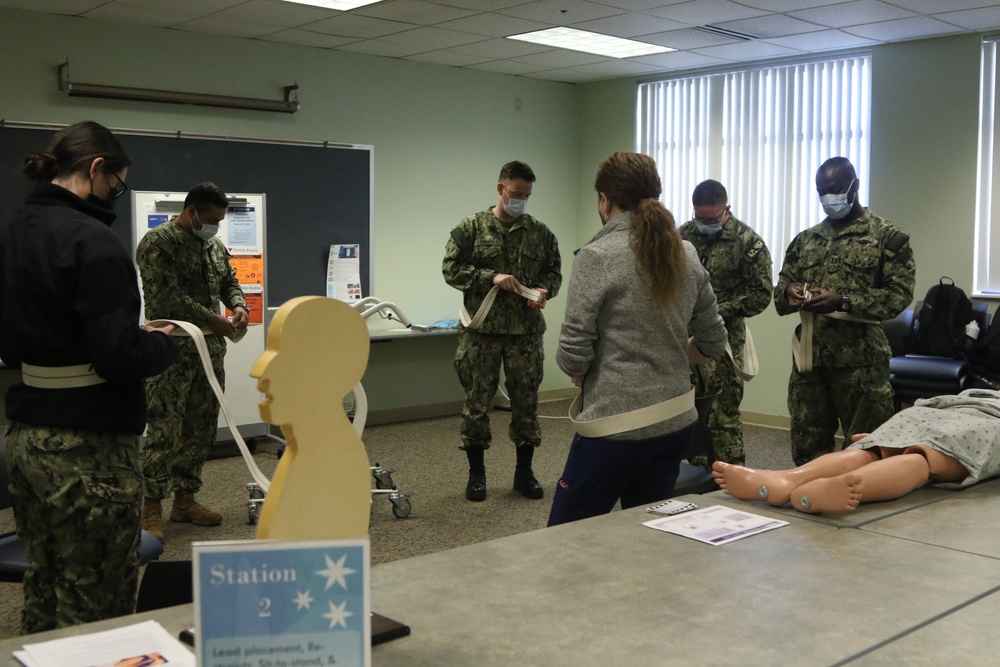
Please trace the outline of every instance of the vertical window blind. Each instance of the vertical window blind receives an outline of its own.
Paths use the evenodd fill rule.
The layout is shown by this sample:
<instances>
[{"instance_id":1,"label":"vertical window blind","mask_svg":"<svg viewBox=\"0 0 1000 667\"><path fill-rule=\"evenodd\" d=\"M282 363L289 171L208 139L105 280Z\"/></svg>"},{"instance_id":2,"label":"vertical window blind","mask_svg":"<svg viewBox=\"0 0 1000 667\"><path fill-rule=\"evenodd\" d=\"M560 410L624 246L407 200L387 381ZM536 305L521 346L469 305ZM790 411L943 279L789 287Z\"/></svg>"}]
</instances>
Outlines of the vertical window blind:
<instances>
[{"instance_id":1,"label":"vertical window blind","mask_svg":"<svg viewBox=\"0 0 1000 667\"><path fill-rule=\"evenodd\" d=\"M866 202L866 178L869 163L870 91L870 55L862 55L826 61L752 69L646 83L639 85L637 111L637 150L656 159L663 186L662 202L673 212L679 225L692 216L691 194L698 183L712 177L726 186L733 214L763 236L773 257L775 281L787 246L795 235L823 219L815 187L815 172L826 159L839 155L849 158L860 175L862 202Z\"/></svg>"},{"instance_id":2,"label":"vertical window blind","mask_svg":"<svg viewBox=\"0 0 1000 667\"><path fill-rule=\"evenodd\" d=\"M974 258L974 280L973 291L975 295L992 296L1000 295L1000 234L994 234L994 223L1000 223L1000 202L996 196L1000 191L1000 170L995 162L1000 154L997 144L1000 139L1000 129L997 125L1000 120L997 116L997 45L1000 35L984 39L982 50L981 70L980 126L978 160L976 227Z\"/></svg>"}]
</instances>

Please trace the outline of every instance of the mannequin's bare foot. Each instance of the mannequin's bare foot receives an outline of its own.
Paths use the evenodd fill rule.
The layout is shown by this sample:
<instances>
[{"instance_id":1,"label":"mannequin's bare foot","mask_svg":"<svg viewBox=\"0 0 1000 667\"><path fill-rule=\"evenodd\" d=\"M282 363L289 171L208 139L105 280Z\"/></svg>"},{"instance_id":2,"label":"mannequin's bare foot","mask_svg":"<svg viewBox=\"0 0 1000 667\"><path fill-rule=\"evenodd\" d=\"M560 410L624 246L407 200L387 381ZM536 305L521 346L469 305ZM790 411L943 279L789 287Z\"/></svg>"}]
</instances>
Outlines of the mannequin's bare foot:
<instances>
[{"instance_id":1,"label":"mannequin's bare foot","mask_svg":"<svg viewBox=\"0 0 1000 667\"><path fill-rule=\"evenodd\" d=\"M791 503L797 510L808 513L845 512L855 510L862 499L864 489L861 476L853 472L835 477L818 479L796 488L791 495Z\"/></svg>"},{"instance_id":2,"label":"mannequin's bare foot","mask_svg":"<svg viewBox=\"0 0 1000 667\"><path fill-rule=\"evenodd\" d=\"M713 478L725 493L743 500L762 500L773 506L780 506L789 502L791 493L797 486L788 479L784 471L757 470L716 460L712 469Z\"/></svg>"}]
</instances>

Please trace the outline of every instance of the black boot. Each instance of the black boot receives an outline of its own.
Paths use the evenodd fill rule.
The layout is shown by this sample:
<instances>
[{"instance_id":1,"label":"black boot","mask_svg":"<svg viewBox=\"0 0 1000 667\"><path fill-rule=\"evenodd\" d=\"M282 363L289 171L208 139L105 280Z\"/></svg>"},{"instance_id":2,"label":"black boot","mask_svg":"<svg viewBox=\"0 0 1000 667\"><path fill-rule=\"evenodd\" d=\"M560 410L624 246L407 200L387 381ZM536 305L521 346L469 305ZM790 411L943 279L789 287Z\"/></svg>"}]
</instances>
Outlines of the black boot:
<instances>
[{"instance_id":1,"label":"black boot","mask_svg":"<svg viewBox=\"0 0 1000 667\"><path fill-rule=\"evenodd\" d=\"M472 501L484 501L486 498L486 479L484 457L484 449L481 447L475 447L468 444L465 449L469 463L469 478L466 489L466 499Z\"/></svg>"},{"instance_id":2,"label":"black boot","mask_svg":"<svg viewBox=\"0 0 1000 667\"><path fill-rule=\"evenodd\" d=\"M535 477L531 467L535 447L531 445L521 445L516 448L517 460L513 483L513 488L527 498L536 499L540 499L545 495L542 487Z\"/></svg>"}]
</instances>

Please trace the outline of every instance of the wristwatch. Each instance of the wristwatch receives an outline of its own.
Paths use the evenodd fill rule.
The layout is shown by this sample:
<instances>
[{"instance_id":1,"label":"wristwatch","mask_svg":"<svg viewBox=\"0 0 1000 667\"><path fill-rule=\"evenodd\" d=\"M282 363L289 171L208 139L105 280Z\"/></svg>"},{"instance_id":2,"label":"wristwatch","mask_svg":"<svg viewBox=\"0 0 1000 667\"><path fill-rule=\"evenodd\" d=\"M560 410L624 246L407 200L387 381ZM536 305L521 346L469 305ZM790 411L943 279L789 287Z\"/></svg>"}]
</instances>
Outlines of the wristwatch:
<instances>
[{"instance_id":1,"label":"wristwatch","mask_svg":"<svg viewBox=\"0 0 1000 667\"><path fill-rule=\"evenodd\" d=\"M845 295L841 297L840 311L846 313L850 314L852 310L852 305L850 297Z\"/></svg>"},{"instance_id":2,"label":"wristwatch","mask_svg":"<svg viewBox=\"0 0 1000 667\"><path fill-rule=\"evenodd\" d=\"M246 310L246 311L248 315L251 311L250 307L245 303L238 303L233 306L231 310L235 310L235 308L240 307Z\"/></svg>"}]
</instances>

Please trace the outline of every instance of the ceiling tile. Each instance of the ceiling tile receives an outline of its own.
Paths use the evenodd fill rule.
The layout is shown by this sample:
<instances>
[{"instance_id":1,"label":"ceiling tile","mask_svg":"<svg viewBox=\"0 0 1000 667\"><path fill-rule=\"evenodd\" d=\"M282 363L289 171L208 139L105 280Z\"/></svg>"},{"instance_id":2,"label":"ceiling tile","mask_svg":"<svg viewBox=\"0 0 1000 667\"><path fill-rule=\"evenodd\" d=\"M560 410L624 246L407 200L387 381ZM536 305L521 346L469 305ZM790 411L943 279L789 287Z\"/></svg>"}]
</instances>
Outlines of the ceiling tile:
<instances>
[{"instance_id":1,"label":"ceiling tile","mask_svg":"<svg viewBox=\"0 0 1000 667\"><path fill-rule=\"evenodd\" d=\"M573 24L573 28L624 38L632 38L643 35L685 28L685 24L649 15L629 13Z\"/></svg>"},{"instance_id":2,"label":"ceiling tile","mask_svg":"<svg viewBox=\"0 0 1000 667\"><path fill-rule=\"evenodd\" d=\"M811 23L780 14L773 14L767 16L713 24L718 27L761 38L779 37L823 30L823 26Z\"/></svg>"},{"instance_id":3,"label":"ceiling tile","mask_svg":"<svg viewBox=\"0 0 1000 667\"><path fill-rule=\"evenodd\" d=\"M751 7L772 12L786 12L813 7L825 6L831 4L831 0L741 0L741 4L747 5Z\"/></svg>"},{"instance_id":4,"label":"ceiling tile","mask_svg":"<svg viewBox=\"0 0 1000 667\"><path fill-rule=\"evenodd\" d=\"M448 50L440 50L436 51L430 51L406 57L405 59L434 64L463 67L487 61L488 58L463 54Z\"/></svg>"},{"instance_id":5,"label":"ceiling tile","mask_svg":"<svg viewBox=\"0 0 1000 667\"><path fill-rule=\"evenodd\" d=\"M866 47L877 43L873 40L836 30L822 30L817 32L766 39L766 41L777 45L809 52L832 51L842 49Z\"/></svg>"},{"instance_id":6,"label":"ceiling tile","mask_svg":"<svg viewBox=\"0 0 1000 667\"><path fill-rule=\"evenodd\" d=\"M296 27L309 23L332 17L340 13L333 10L271 0L250 0L240 4L217 12L212 16L253 23L260 23L273 25L279 27Z\"/></svg>"},{"instance_id":7,"label":"ceiling tile","mask_svg":"<svg viewBox=\"0 0 1000 667\"><path fill-rule=\"evenodd\" d=\"M658 54L636 58L636 61L654 65L664 70L691 69L716 66L725 61L717 58L685 51L679 51L663 54Z\"/></svg>"},{"instance_id":8,"label":"ceiling tile","mask_svg":"<svg viewBox=\"0 0 1000 667\"><path fill-rule=\"evenodd\" d=\"M936 14L935 18L970 30L985 31L993 30L1000 25L1000 7L985 8Z\"/></svg>"},{"instance_id":9,"label":"ceiling tile","mask_svg":"<svg viewBox=\"0 0 1000 667\"><path fill-rule=\"evenodd\" d=\"M524 74L525 77L568 83L581 83L591 81L597 81L602 79L600 75L591 74L572 69L548 69L546 70Z\"/></svg>"},{"instance_id":10,"label":"ceiling tile","mask_svg":"<svg viewBox=\"0 0 1000 667\"><path fill-rule=\"evenodd\" d=\"M169 7L171 11L186 12L203 16L246 2L248 0L170 0ZM162 0L117 0L116 4L124 4L152 9L162 9L166 3Z\"/></svg>"},{"instance_id":11,"label":"ceiling tile","mask_svg":"<svg viewBox=\"0 0 1000 667\"><path fill-rule=\"evenodd\" d=\"M679 4L649 10L645 13L695 26L707 25L765 15L767 12L726 0L693 0Z\"/></svg>"},{"instance_id":12,"label":"ceiling tile","mask_svg":"<svg viewBox=\"0 0 1000 667\"><path fill-rule=\"evenodd\" d=\"M362 38L373 38L415 28L413 24L391 21L345 13L329 19L325 19L308 25L309 30L323 33Z\"/></svg>"},{"instance_id":13,"label":"ceiling tile","mask_svg":"<svg viewBox=\"0 0 1000 667\"><path fill-rule=\"evenodd\" d=\"M474 42L478 39L475 35L432 27L423 27L384 36L383 40L395 43L422 47L426 50L434 50L452 47Z\"/></svg>"},{"instance_id":14,"label":"ceiling tile","mask_svg":"<svg viewBox=\"0 0 1000 667\"><path fill-rule=\"evenodd\" d=\"M556 49L550 51L517 57L515 61L539 66L539 68L565 68L605 61L611 59L600 55L562 49Z\"/></svg>"},{"instance_id":15,"label":"ceiling tile","mask_svg":"<svg viewBox=\"0 0 1000 667\"><path fill-rule=\"evenodd\" d=\"M677 30L651 35L643 35L643 41L682 50L687 50L704 47L739 42L739 39L691 28Z\"/></svg>"},{"instance_id":16,"label":"ceiling tile","mask_svg":"<svg viewBox=\"0 0 1000 667\"><path fill-rule=\"evenodd\" d=\"M641 12L650 9L657 8L661 8L668 5L685 3L690 0L600 0L600 3L606 5L633 12Z\"/></svg>"},{"instance_id":17,"label":"ceiling tile","mask_svg":"<svg viewBox=\"0 0 1000 667\"><path fill-rule=\"evenodd\" d=\"M480 35L495 37L500 37L531 32L552 27L547 24L515 18L497 13L485 13L469 17L441 23L437 27Z\"/></svg>"},{"instance_id":18,"label":"ceiling tile","mask_svg":"<svg viewBox=\"0 0 1000 667\"><path fill-rule=\"evenodd\" d=\"M204 33L242 37L257 37L276 32L275 26L219 18L215 15L201 17L189 22L174 26L179 29Z\"/></svg>"},{"instance_id":19,"label":"ceiling tile","mask_svg":"<svg viewBox=\"0 0 1000 667\"><path fill-rule=\"evenodd\" d=\"M524 4L525 0L432 0L437 4L460 8L482 11L492 11L517 5Z\"/></svg>"},{"instance_id":20,"label":"ceiling tile","mask_svg":"<svg viewBox=\"0 0 1000 667\"><path fill-rule=\"evenodd\" d=\"M633 75L648 74L659 70L656 66L645 63L636 62L630 59L616 59L616 60L574 67L572 69L587 73L609 78Z\"/></svg>"},{"instance_id":21,"label":"ceiling tile","mask_svg":"<svg viewBox=\"0 0 1000 667\"><path fill-rule=\"evenodd\" d=\"M953 11L993 6L997 6L997 2L989 0L889 0L891 4L899 6L912 11L924 14L932 14L940 12Z\"/></svg>"},{"instance_id":22,"label":"ceiling tile","mask_svg":"<svg viewBox=\"0 0 1000 667\"><path fill-rule=\"evenodd\" d=\"M789 12L789 15L797 18L824 26L838 28L912 17L914 13L902 8L892 6L878 0L855 0L857 1L804 10Z\"/></svg>"},{"instance_id":23,"label":"ceiling tile","mask_svg":"<svg viewBox=\"0 0 1000 667\"><path fill-rule=\"evenodd\" d=\"M420 0L394 0L390 2L378 3L351 10L354 14L423 25L430 25L445 21L462 18L477 13L476 11L446 6Z\"/></svg>"},{"instance_id":24,"label":"ceiling tile","mask_svg":"<svg viewBox=\"0 0 1000 667\"><path fill-rule=\"evenodd\" d=\"M170 9L159 9L139 7L122 3L112 2L85 13L84 17L97 19L163 27L171 27L197 19L201 15L188 12L181 12Z\"/></svg>"},{"instance_id":25,"label":"ceiling tile","mask_svg":"<svg viewBox=\"0 0 1000 667\"><path fill-rule=\"evenodd\" d=\"M714 57L743 62L794 55L796 51L780 46L759 41L750 41L697 49L695 52Z\"/></svg>"},{"instance_id":26,"label":"ceiling tile","mask_svg":"<svg viewBox=\"0 0 1000 667\"><path fill-rule=\"evenodd\" d=\"M538 0L499 11L500 13L527 20L543 22L552 25L567 25L623 13L622 10L604 5L580 0Z\"/></svg>"},{"instance_id":27,"label":"ceiling tile","mask_svg":"<svg viewBox=\"0 0 1000 667\"><path fill-rule=\"evenodd\" d=\"M478 42L460 46L449 49L460 53L497 59L505 59L552 50L550 46L508 39L496 39L483 42Z\"/></svg>"},{"instance_id":28,"label":"ceiling tile","mask_svg":"<svg viewBox=\"0 0 1000 667\"><path fill-rule=\"evenodd\" d=\"M369 55L398 58L414 55L426 50L426 48L417 46L394 43L376 39L359 41L341 47L337 50L347 51Z\"/></svg>"},{"instance_id":29,"label":"ceiling tile","mask_svg":"<svg viewBox=\"0 0 1000 667\"><path fill-rule=\"evenodd\" d=\"M844 28L845 32L873 39L884 42L924 38L961 31L958 27L927 17L917 17Z\"/></svg>"},{"instance_id":30,"label":"ceiling tile","mask_svg":"<svg viewBox=\"0 0 1000 667\"><path fill-rule=\"evenodd\" d=\"M335 48L358 40L356 38L325 34L302 29L294 29L283 30L259 37L258 39L275 42L322 48Z\"/></svg>"},{"instance_id":31,"label":"ceiling tile","mask_svg":"<svg viewBox=\"0 0 1000 667\"><path fill-rule=\"evenodd\" d=\"M1 5L8 8L29 10L71 15L80 15L106 3L106 0L4 0Z\"/></svg>"},{"instance_id":32,"label":"ceiling tile","mask_svg":"<svg viewBox=\"0 0 1000 667\"><path fill-rule=\"evenodd\" d=\"M537 71L543 68L537 66L510 60L495 60L469 66L472 69L480 70L508 74L521 75Z\"/></svg>"}]
</instances>

